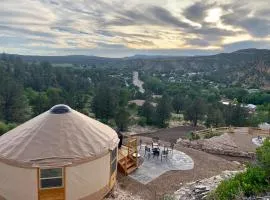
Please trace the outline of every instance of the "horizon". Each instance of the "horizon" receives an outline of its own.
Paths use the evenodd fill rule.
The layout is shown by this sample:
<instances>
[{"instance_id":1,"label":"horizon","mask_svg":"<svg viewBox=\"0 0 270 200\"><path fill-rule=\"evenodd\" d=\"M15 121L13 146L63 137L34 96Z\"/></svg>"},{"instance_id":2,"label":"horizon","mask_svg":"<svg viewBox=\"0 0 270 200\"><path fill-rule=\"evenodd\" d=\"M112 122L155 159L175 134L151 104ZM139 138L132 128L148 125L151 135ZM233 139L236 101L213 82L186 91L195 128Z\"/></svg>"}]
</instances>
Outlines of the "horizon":
<instances>
[{"instance_id":1,"label":"horizon","mask_svg":"<svg viewBox=\"0 0 270 200\"><path fill-rule=\"evenodd\" d=\"M179 3L175 0L168 2L164 0L150 0L146 2L141 0L129 2L121 0L77 1L68 0L64 2L59 0L40 0L36 1L26 0L1 1L0 38L0 51L10 54L50 56L55 55L91 55L101 57L120 58L138 55L161 56L203 56L231 52L241 49L251 48L270 49L270 9L266 1L261 0L255 1L247 0L240 2L233 0L224 0L216 2L211 0L203 1L196 1L186 0Z\"/></svg>"},{"instance_id":2,"label":"horizon","mask_svg":"<svg viewBox=\"0 0 270 200\"><path fill-rule=\"evenodd\" d=\"M212 56L225 53L233 53L238 51L247 50L270 50L270 47L269 49L261 48L247 48L243 49L238 49L233 51L227 52L221 52L205 54L206 55L201 54L191 55L175 55L149 54L134 54L129 56L121 57L115 57L103 56L78 54L74 54L58 55L49 55L31 54L12 54L5 52L0 53L3 54L18 56L28 56L47 57L58 57L79 56L93 57L108 58L122 59L126 58L139 57L150 57L148 58L155 57L193 57L208 56Z\"/></svg>"}]
</instances>

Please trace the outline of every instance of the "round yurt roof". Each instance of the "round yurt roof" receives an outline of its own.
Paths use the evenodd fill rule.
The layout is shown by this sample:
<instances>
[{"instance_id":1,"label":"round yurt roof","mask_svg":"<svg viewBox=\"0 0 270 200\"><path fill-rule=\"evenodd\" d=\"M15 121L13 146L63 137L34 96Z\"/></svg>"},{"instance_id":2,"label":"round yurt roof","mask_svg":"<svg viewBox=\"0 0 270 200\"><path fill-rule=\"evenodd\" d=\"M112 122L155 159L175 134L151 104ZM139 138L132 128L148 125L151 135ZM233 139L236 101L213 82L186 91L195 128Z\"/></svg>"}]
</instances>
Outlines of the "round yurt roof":
<instances>
[{"instance_id":1,"label":"round yurt roof","mask_svg":"<svg viewBox=\"0 0 270 200\"><path fill-rule=\"evenodd\" d=\"M116 147L119 141L117 134L112 128L96 120L90 118L85 115L78 112L63 104L55 106L48 111L28 121L0 137L0 161L23 167L56 166L61 166L72 165L96 159L103 156Z\"/></svg>"}]
</instances>

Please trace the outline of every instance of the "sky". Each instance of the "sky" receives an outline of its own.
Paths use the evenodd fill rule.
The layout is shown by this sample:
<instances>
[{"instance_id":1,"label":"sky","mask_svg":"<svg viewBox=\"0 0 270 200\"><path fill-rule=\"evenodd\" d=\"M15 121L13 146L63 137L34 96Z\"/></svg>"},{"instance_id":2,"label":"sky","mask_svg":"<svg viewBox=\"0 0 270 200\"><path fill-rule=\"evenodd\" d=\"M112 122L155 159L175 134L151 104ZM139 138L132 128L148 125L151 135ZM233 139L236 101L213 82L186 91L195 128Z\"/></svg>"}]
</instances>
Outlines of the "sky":
<instances>
[{"instance_id":1,"label":"sky","mask_svg":"<svg viewBox=\"0 0 270 200\"><path fill-rule=\"evenodd\" d=\"M137 54L152 55L207 55L222 52L231 52L239 49L250 48L270 48L270 4L268 0L221 0L217 1L207 0L200 1L188 0L0 0L0 52L30 55L91 55L109 57L123 57Z\"/></svg>"}]
</instances>

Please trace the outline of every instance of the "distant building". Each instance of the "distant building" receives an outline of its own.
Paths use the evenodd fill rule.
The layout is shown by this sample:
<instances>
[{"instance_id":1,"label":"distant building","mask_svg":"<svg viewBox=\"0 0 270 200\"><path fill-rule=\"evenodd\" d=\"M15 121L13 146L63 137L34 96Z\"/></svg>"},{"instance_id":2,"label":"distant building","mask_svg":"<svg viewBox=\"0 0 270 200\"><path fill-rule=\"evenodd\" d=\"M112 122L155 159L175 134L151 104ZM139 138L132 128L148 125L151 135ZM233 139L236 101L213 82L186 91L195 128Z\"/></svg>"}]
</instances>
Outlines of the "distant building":
<instances>
[{"instance_id":1,"label":"distant building","mask_svg":"<svg viewBox=\"0 0 270 200\"><path fill-rule=\"evenodd\" d=\"M248 89L248 93L255 93L261 91L258 89Z\"/></svg>"},{"instance_id":2,"label":"distant building","mask_svg":"<svg viewBox=\"0 0 270 200\"><path fill-rule=\"evenodd\" d=\"M250 109L248 110L254 110L255 111L257 106L253 104L248 104L243 107Z\"/></svg>"},{"instance_id":3,"label":"distant building","mask_svg":"<svg viewBox=\"0 0 270 200\"><path fill-rule=\"evenodd\" d=\"M154 99L158 99L162 98L162 95L152 95L152 96Z\"/></svg>"},{"instance_id":4,"label":"distant building","mask_svg":"<svg viewBox=\"0 0 270 200\"><path fill-rule=\"evenodd\" d=\"M232 101L226 100L221 100L220 102L224 105L229 105L231 102Z\"/></svg>"},{"instance_id":5,"label":"distant building","mask_svg":"<svg viewBox=\"0 0 270 200\"><path fill-rule=\"evenodd\" d=\"M270 124L265 122L266 123L263 123L259 124L259 128L263 130L270 130Z\"/></svg>"},{"instance_id":6,"label":"distant building","mask_svg":"<svg viewBox=\"0 0 270 200\"><path fill-rule=\"evenodd\" d=\"M127 103L130 104L135 104L140 107L143 106L144 102L145 104L145 100L141 100L137 99L138 100L132 100ZM157 105L157 103L151 102L151 103L155 108Z\"/></svg>"}]
</instances>

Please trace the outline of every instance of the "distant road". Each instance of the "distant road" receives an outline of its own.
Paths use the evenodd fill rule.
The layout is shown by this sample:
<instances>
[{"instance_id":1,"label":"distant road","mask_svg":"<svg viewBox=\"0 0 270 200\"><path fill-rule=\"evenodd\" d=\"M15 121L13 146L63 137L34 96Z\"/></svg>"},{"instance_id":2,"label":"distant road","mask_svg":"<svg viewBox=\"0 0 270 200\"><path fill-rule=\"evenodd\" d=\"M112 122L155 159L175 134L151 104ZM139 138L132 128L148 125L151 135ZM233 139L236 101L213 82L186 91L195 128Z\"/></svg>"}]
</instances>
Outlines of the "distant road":
<instances>
[{"instance_id":1,"label":"distant road","mask_svg":"<svg viewBox=\"0 0 270 200\"><path fill-rule=\"evenodd\" d=\"M137 86L138 87L140 92L142 93L146 92L145 91L143 87L144 82L139 79L139 73L136 71L134 71L133 74L133 85Z\"/></svg>"}]
</instances>

